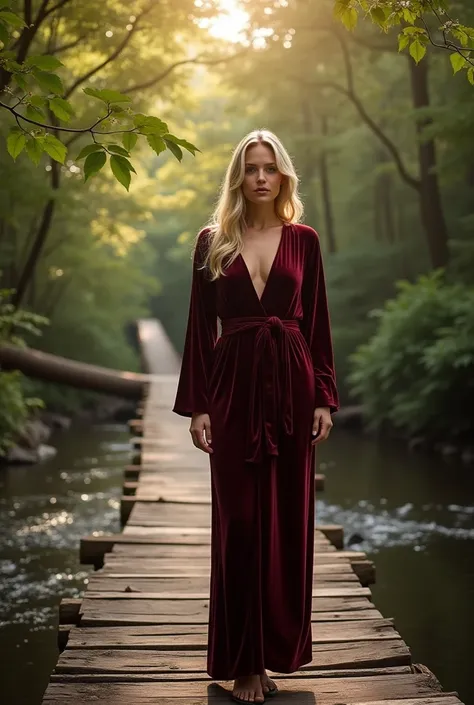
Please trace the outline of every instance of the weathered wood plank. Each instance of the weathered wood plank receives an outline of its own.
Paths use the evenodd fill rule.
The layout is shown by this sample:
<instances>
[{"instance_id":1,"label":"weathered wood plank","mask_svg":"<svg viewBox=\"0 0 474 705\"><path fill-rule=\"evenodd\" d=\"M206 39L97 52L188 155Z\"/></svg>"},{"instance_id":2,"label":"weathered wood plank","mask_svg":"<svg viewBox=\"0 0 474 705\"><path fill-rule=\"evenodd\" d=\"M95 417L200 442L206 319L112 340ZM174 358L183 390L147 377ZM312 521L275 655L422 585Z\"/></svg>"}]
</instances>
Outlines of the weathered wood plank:
<instances>
[{"instance_id":1,"label":"weathered wood plank","mask_svg":"<svg viewBox=\"0 0 474 705\"><path fill-rule=\"evenodd\" d=\"M205 648L207 641L207 625L184 624L180 625L130 626L102 627L78 627L70 631L68 648L80 648L95 649L99 648L130 649L156 648L175 651L176 650ZM381 619L346 622L321 622L312 624L312 639L314 644L322 644L395 640L400 641L400 637L389 620Z\"/></svg>"},{"instance_id":2,"label":"weathered wood plank","mask_svg":"<svg viewBox=\"0 0 474 705\"><path fill-rule=\"evenodd\" d=\"M83 674L123 674L133 677L139 674L166 674L170 677L175 674L191 673L208 679L206 672L206 650L195 651L181 650L178 646L177 650L131 649L82 649L68 648L61 655L56 668L56 673ZM380 669L377 675L384 675L383 669L392 666L408 666L410 662L410 652L401 639L394 639L383 643L367 641L342 643L325 645L314 644L312 662L291 676L308 675L309 670L314 677L328 676L321 672L330 669L344 671L350 669L352 674L340 672L339 676L360 675L355 669Z\"/></svg>"},{"instance_id":3,"label":"weathered wood plank","mask_svg":"<svg viewBox=\"0 0 474 705\"><path fill-rule=\"evenodd\" d=\"M165 565L154 562L139 561L117 564L107 563L98 575L105 575L120 578L150 578L195 577L208 578L210 567L208 560L200 565L193 561L186 564L172 563L168 561ZM359 583L358 578L350 566L325 564L320 566L315 566L313 573L315 582L354 582Z\"/></svg>"},{"instance_id":4,"label":"weathered wood plank","mask_svg":"<svg viewBox=\"0 0 474 705\"><path fill-rule=\"evenodd\" d=\"M209 675L205 672L170 671L161 673L145 674L137 673L93 672L88 673L86 669L83 673L81 670L69 672L60 671L51 675L51 680L55 682L85 683L90 682L144 682L150 674L151 676L150 680L162 680L167 681L174 680L204 680L209 681ZM372 676L406 674L412 673L411 666L390 666L378 668L345 668L316 670L306 671L299 671L289 674L285 674L286 679L315 678L326 678L367 677ZM88 655L95 655L97 651L88 651ZM268 669L268 673L274 677L274 673ZM70 653L79 653L78 649ZM160 656L164 653L159 651Z\"/></svg>"},{"instance_id":5,"label":"weathered wood plank","mask_svg":"<svg viewBox=\"0 0 474 705\"><path fill-rule=\"evenodd\" d=\"M59 608L59 625L65 625L78 624L80 617L80 610L82 602L82 599L70 598L63 598L60 603Z\"/></svg>"},{"instance_id":6,"label":"weathered wood plank","mask_svg":"<svg viewBox=\"0 0 474 705\"><path fill-rule=\"evenodd\" d=\"M99 702L104 705L156 705L159 697L159 705L202 705L211 700L217 705L228 705L230 685L227 689L209 681L193 681L163 682L128 683L50 683L45 695L44 705L81 705L85 702ZM429 697L434 697L430 681L426 676L414 674L401 674L375 677L278 679L281 701L299 703L303 697L308 703L315 702L319 705L329 705L365 703L382 699L389 700ZM434 705L440 705L442 700L434 698Z\"/></svg>"},{"instance_id":7,"label":"weathered wood plank","mask_svg":"<svg viewBox=\"0 0 474 705\"><path fill-rule=\"evenodd\" d=\"M175 578L171 577L155 578L145 578L133 576L132 578L122 578L110 577L106 574L96 574L90 576L88 584L91 590L113 592L135 591L153 593L169 593L171 598L180 599L178 595L188 596L192 599L206 599L209 595L209 576L192 578ZM360 587L358 582L324 582L314 575L313 586L313 596L337 597L350 596L367 596L371 594L370 589Z\"/></svg>"},{"instance_id":8,"label":"weathered wood plank","mask_svg":"<svg viewBox=\"0 0 474 705\"><path fill-rule=\"evenodd\" d=\"M174 614L165 614L159 609L162 601L154 601L133 601L128 603L122 611L115 611L109 601L94 610L94 603L98 601L92 601L92 607L86 606L82 615L81 626L111 626L167 624L200 624L208 626L208 608L193 614L184 614L180 611ZM327 621L342 622L357 620L371 620L383 618L381 614L377 609L365 610L341 612L311 612L311 622L323 622ZM148 609L142 606L144 602L152 606ZM132 609L137 606L136 610Z\"/></svg>"}]
</instances>

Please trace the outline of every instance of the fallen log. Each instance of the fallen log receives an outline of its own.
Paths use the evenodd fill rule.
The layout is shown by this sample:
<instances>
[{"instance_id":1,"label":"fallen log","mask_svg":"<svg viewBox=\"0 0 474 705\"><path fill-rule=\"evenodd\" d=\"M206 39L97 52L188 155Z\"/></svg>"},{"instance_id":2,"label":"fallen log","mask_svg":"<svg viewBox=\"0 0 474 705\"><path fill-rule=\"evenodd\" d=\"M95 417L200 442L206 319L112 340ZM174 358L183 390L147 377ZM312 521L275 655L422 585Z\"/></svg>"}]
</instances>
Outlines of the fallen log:
<instances>
[{"instance_id":1,"label":"fallen log","mask_svg":"<svg viewBox=\"0 0 474 705\"><path fill-rule=\"evenodd\" d=\"M9 345L1 345L0 350L0 367L4 370L18 370L27 376L68 385L74 387L103 393L128 399L142 399L150 377L146 374L125 371L114 370L73 360L28 348L20 348Z\"/></svg>"}]
</instances>

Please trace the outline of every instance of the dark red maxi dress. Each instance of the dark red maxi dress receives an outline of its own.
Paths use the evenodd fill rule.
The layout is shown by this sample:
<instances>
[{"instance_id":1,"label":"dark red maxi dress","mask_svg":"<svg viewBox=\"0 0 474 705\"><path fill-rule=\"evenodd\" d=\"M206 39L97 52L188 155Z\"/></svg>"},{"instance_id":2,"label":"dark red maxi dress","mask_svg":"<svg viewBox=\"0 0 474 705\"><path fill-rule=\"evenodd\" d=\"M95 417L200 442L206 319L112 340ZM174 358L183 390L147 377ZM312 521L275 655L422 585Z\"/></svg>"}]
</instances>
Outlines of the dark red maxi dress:
<instances>
[{"instance_id":1,"label":"dark red maxi dress","mask_svg":"<svg viewBox=\"0 0 474 705\"><path fill-rule=\"evenodd\" d=\"M226 275L211 283L204 270L198 268L205 252L207 229L199 234L194 260L188 324L179 382L173 412L190 417L193 411L210 414L213 453L210 457L212 513L211 540L211 577L208 632L207 672L215 681L263 672L263 667L287 674L312 661L312 639L311 624L314 538L314 447L310 445L314 407L325 406L336 412L338 404L324 275L318 236L311 227L301 224L286 224L260 301L241 254L226 270ZM221 336L217 338L217 317L223 326Z\"/></svg>"}]
</instances>

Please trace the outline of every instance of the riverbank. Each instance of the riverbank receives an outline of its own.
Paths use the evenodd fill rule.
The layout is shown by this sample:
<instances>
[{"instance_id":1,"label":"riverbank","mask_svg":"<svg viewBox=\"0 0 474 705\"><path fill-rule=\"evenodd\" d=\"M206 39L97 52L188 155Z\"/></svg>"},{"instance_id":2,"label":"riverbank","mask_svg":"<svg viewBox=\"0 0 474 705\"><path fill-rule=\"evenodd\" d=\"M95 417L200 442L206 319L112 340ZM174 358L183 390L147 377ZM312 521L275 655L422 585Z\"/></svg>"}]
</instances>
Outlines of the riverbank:
<instances>
[{"instance_id":1,"label":"riverbank","mask_svg":"<svg viewBox=\"0 0 474 705\"><path fill-rule=\"evenodd\" d=\"M349 431L361 433L371 438L389 438L405 444L410 451L441 455L445 459L453 458L467 465L474 465L474 443L450 437L438 438L428 433L424 434L409 435L391 427L386 427L382 430L373 431L369 428L366 414L363 405L348 405L342 407L335 416L335 424L338 428Z\"/></svg>"}]
</instances>

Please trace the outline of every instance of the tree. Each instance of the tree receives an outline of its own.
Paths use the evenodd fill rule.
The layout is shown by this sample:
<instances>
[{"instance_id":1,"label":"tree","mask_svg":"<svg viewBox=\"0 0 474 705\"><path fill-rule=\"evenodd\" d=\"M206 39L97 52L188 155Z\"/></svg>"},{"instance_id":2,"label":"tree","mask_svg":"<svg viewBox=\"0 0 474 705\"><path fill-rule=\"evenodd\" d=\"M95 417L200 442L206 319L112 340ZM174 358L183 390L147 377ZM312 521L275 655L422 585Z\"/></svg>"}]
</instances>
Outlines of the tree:
<instances>
[{"instance_id":1,"label":"tree","mask_svg":"<svg viewBox=\"0 0 474 705\"><path fill-rule=\"evenodd\" d=\"M422 60L426 53L428 44L438 49L446 50L450 55L450 59L454 74L464 69L470 83L474 86L474 27L464 24L453 18L449 11L450 4L445 0L335 0L334 15L351 31L356 26L359 15L368 18L385 32L393 28L401 28L398 38L399 51L409 48L410 55L417 64Z\"/></svg>"}]
</instances>

